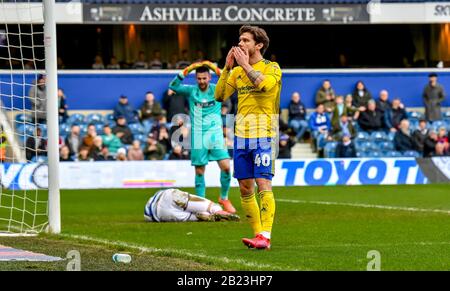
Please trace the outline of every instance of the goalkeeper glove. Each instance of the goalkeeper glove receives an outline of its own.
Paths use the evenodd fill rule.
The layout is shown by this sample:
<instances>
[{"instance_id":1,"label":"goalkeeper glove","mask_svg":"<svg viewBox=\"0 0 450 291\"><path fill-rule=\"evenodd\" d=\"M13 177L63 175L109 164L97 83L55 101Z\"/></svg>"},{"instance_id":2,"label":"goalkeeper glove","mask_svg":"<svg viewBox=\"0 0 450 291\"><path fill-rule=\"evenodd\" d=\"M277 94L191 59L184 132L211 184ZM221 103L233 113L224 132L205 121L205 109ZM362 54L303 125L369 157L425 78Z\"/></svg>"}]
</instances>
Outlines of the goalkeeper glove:
<instances>
[{"instance_id":1,"label":"goalkeeper glove","mask_svg":"<svg viewBox=\"0 0 450 291\"><path fill-rule=\"evenodd\" d=\"M197 63L194 63L185 68L185 69L179 74L183 76L183 78L187 76L190 72L197 69L198 68L203 66L204 65L200 62L195 62Z\"/></svg>"},{"instance_id":2,"label":"goalkeeper glove","mask_svg":"<svg viewBox=\"0 0 450 291\"><path fill-rule=\"evenodd\" d=\"M203 66L207 66L208 67L213 71L217 74L216 75L220 76L221 73L220 68L219 68L213 63L209 61L204 61L202 62Z\"/></svg>"}]
</instances>

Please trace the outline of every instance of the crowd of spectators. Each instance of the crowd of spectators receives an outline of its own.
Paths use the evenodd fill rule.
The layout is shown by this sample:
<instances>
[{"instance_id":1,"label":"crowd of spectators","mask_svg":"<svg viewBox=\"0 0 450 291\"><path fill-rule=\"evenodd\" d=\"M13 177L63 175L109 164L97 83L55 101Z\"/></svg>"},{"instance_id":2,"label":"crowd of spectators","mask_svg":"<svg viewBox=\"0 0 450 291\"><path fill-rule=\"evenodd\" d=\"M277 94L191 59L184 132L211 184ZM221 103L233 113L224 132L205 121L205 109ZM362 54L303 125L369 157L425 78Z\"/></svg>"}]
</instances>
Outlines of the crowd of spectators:
<instances>
[{"instance_id":1,"label":"crowd of spectators","mask_svg":"<svg viewBox=\"0 0 450 291\"><path fill-rule=\"evenodd\" d=\"M357 81L353 92L345 96L336 94L330 80L324 80L315 97L316 108L313 113L308 113L298 92L293 92L288 108L289 112L288 125L284 130L294 141L299 142L310 140L313 151L317 152L319 157L357 157L360 153L374 156L388 154L388 150L394 151L396 155L408 155L428 157L432 156L449 155L448 130L450 126L450 115L445 118L442 117L441 105L445 98L445 92L442 86L437 81L437 75L433 73L429 75L429 81L423 92L423 98L425 113L422 117L416 112L417 116L410 116L400 97L394 97L391 102L388 90L381 90L377 99L373 97L370 91L362 81ZM332 145L327 149L332 150L331 156L325 149L328 143ZM384 142L381 148L377 147ZM284 156L290 156L289 152Z\"/></svg>"},{"instance_id":2,"label":"crowd of spectators","mask_svg":"<svg viewBox=\"0 0 450 291\"><path fill-rule=\"evenodd\" d=\"M395 96L391 101L388 90L381 90L375 100L363 81L358 81L353 92L345 96L336 94L330 80L324 80L315 97L316 107L313 112L308 112L299 92L293 92L288 107L288 119L285 123L280 114L279 158L292 158L291 149L297 142L309 142L319 157L355 157L363 151L381 152L381 148L372 148L366 143L373 135L376 141L389 143L384 150L393 150L401 154L413 151L424 157L449 155L448 128L450 124L450 114L442 118L440 105L445 98L445 93L435 74L429 74L429 81L423 92L425 112L423 116L411 116L401 99ZM126 95L120 95L111 115L83 116L69 115L66 97L63 90L59 88L58 93L60 128L60 161L155 160L185 160L190 158L189 147L186 146L189 141L190 122L183 117L189 114L187 99L168 88L158 102L153 92L149 91L143 94L142 103L137 107L130 103ZM45 121L45 99L45 76L39 76L37 83L29 93L33 109L36 113L32 121L44 125L35 129L25 142L27 160L46 154ZM222 104L222 116L225 141L231 156L233 144L233 124L228 124L226 115L236 113L236 95ZM150 68L159 66L160 53L155 51ZM331 156L326 149L329 144L333 144ZM136 61L135 66L144 66L140 61Z\"/></svg>"}]
</instances>

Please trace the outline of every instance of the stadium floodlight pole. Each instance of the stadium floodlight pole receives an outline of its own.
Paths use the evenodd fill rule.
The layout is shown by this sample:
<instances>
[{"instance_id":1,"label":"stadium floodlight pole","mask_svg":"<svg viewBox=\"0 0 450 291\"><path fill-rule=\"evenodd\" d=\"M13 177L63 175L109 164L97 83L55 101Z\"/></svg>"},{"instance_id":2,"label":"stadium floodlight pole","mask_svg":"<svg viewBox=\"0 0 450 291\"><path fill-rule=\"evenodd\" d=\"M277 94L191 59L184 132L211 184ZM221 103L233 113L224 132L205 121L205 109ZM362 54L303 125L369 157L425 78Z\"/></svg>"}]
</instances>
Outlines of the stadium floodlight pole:
<instances>
[{"instance_id":1,"label":"stadium floodlight pole","mask_svg":"<svg viewBox=\"0 0 450 291\"><path fill-rule=\"evenodd\" d=\"M44 20L44 34L45 56L46 81L47 115L48 141L48 205L48 215L49 223L48 232L54 234L61 233L60 195L59 188L59 136L58 103L57 90L58 86L57 71L57 58L56 35L56 25L54 12L55 4L55 0L43 0Z\"/></svg>"}]
</instances>

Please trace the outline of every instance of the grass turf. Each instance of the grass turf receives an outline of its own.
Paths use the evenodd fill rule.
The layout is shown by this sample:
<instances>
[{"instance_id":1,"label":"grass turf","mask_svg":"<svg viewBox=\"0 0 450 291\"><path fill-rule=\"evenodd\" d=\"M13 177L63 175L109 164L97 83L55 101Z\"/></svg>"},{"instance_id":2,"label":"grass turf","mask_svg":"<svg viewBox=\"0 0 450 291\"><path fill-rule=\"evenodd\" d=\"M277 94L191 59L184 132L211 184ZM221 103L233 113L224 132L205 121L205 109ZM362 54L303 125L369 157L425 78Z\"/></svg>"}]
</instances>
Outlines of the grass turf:
<instances>
[{"instance_id":1,"label":"grass turf","mask_svg":"<svg viewBox=\"0 0 450 291\"><path fill-rule=\"evenodd\" d=\"M241 244L241 237L252 236L250 228L246 221L238 222L202 223L197 222L183 223L147 223L143 221L143 209L147 200L158 189L61 191L63 235L59 236L41 236L37 238L0 238L0 244L62 256L70 249L82 249L82 269L94 269L191 270L365 270L368 262L367 254L371 249L381 252L381 270L448 270L450 266L450 216L445 213L431 212L432 208L450 211L450 193L448 185L414 185L410 186L382 186L280 187L274 189L275 196L278 200L273 232L272 247L270 251L249 250ZM118 250L130 252L135 260L129 265L115 265L110 259L112 254ZM419 208L431 211L410 211L398 209L373 208L369 205L380 205ZM22 269L32 263L0 263L0 269ZM33 268L60 269L63 263L34 263ZM238 189L232 189L230 196L239 213L243 216L239 200ZM217 200L219 189L208 189L209 199ZM317 201L335 202L335 204L317 204Z\"/></svg>"}]
</instances>

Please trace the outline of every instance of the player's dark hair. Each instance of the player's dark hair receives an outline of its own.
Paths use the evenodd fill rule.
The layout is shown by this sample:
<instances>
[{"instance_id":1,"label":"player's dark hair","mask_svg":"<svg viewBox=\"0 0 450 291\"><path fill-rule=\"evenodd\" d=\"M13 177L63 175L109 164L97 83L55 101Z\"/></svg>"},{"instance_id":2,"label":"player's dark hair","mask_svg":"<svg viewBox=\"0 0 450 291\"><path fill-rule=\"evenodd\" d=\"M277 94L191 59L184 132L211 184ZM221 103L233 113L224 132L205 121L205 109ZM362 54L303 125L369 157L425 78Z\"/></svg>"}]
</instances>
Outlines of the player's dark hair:
<instances>
[{"instance_id":1,"label":"player's dark hair","mask_svg":"<svg viewBox=\"0 0 450 291\"><path fill-rule=\"evenodd\" d=\"M201 73L209 72L210 69L209 68L205 66L202 66L196 69L196 74Z\"/></svg>"},{"instance_id":2,"label":"player's dark hair","mask_svg":"<svg viewBox=\"0 0 450 291\"><path fill-rule=\"evenodd\" d=\"M256 44L262 43L264 45L263 46L260 51L263 56L269 46L269 42L270 42L269 38L265 30L264 29L257 26L256 26L245 25L241 27L239 31L239 35L241 35L246 32L252 34Z\"/></svg>"}]
</instances>

